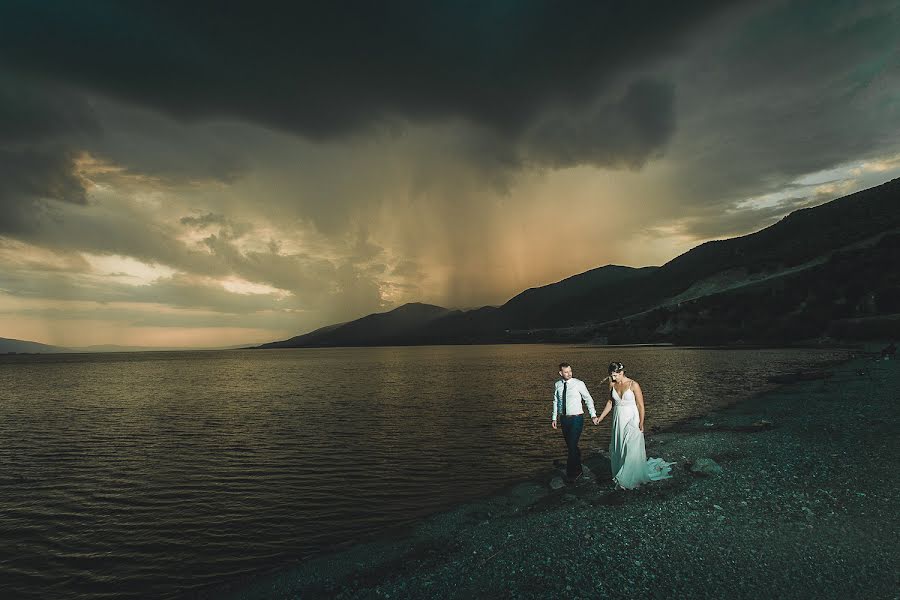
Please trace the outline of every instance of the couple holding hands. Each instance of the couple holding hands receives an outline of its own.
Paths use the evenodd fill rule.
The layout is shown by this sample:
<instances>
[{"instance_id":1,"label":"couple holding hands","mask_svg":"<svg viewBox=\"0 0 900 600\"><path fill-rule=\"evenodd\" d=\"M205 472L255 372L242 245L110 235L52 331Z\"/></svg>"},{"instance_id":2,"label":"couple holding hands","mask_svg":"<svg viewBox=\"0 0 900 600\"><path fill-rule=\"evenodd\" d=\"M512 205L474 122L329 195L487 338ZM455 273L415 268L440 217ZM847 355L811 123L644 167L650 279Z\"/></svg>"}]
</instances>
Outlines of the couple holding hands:
<instances>
[{"instance_id":1,"label":"couple holding hands","mask_svg":"<svg viewBox=\"0 0 900 600\"><path fill-rule=\"evenodd\" d=\"M644 418L645 412L643 395L638 382L626 376L624 365L619 362L610 363L608 371L609 390L604 410L597 416L593 400L584 382L573 377L571 364L564 362L559 365L560 378L555 384L551 426L555 429L561 428L568 451L566 474L570 482L576 482L583 474L578 442L584 426L584 414L582 402L586 405L592 421L596 426L612 411L612 432L609 449L612 476L617 488L633 489L649 481L669 478L672 464L658 458L647 459L644 438Z\"/></svg>"}]
</instances>

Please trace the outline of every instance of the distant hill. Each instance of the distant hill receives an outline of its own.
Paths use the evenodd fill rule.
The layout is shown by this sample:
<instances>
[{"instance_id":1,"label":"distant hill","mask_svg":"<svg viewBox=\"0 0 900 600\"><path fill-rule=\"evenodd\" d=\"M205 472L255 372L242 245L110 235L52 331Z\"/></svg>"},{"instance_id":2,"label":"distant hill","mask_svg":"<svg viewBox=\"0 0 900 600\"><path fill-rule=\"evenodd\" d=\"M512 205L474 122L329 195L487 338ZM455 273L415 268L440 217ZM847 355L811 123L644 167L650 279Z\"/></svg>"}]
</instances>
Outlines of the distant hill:
<instances>
[{"instance_id":1,"label":"distant hill","mask_svg":"<svg viewBox=\"0 0 900 600\"><path fill-rule=\"evenodd\" d=\"M567 326L616 319L661 305L716 293L734 286L797 269L806 263L826 260L830 253L900 227L900 178L879 186L850 195L816 207L795 211L777 223L756 233L725 240L707 242L673 259L658 269L644 271L642 278L632 282L633 290L617 288L614 294L602 286L583 294L562 299L559 304L546 308L549 314L564 315L554 320L543 318L543 326Z\"/></svg>"},{"instance_id":2,"label":"distant hill","mask_svg":"<svg viewBox=\"0 0 900 600\"><path fill-rule=\"evenodd\" d=\"M214 350L238 349L252 347L246 344L223 347L199 348L127 346L106 344L74 347L61 347L43 344L35 342L4 338L0 338L0 354L13 353L104 353L127 352L156 351Z\"/></svg>"},{"instance_id":3,"label":"distant hill","mask_svg":"<svg viewBox=\"0 0 900 600\"><path fill-rule=\"evenodd\" d=\"M94 345L79 347L73 347L70 351L82 353L109 353L124 352L169 351L201 350L206 349L229 349L243 347L241 346L230 346L226 348L206 348L184 347L138 346L127 346L111 344L102 344L100 345Z\"/></svg>"},{"instance_id":4,"label":"distant hill","mask_svg":"<svg viewBox=\"0 0 900 600\"><path fill-rule=\"evenodd\" d=\"M448 309L433 305L418 303L410 303L385 313L371 314L355 321L328 326L284 341L262 344L259 348L333 346L389 345L412 336L433 321L450 313Z\"/></svg>"},{"instance_id":5,"label":"distant hill","mask_svg":"<svg viewBox=\"0 0 900 600\"><path fill-rule=\"evenodd\" d=\"M633 268L611 265L594 269L546 286L525 290L502 306L463 311L413 304L263 346L274 347L537 342L606 340L612 343L668 342L698 344L734 343L782 343L824 337L848 338L887 337L900 335L900 282L898 275L900 237L900 178L815 207L795 211L777 223L755 233L731 239L704 243L659 267Z\"/></svg>"},{"instance_id":6,"label":"distant hill","mask_svg":"<svg viewBox=\"0 0 900 600\"><path fill-rule=\"evenodd\" d=\"M625 286L633 285L645 279L657 271L658 267L633 268L613 265L607 265L573 276L556 283L541 287L527 290L514 297L500 308L509 325L518 328L526 328L568 323L579 321L573 312L573 301L586 304L591 302L591 298L605 297L606 302Z\"/></svg>"},{"instance_id":7,"label":"distant hill","mask_svg":"<svg viewBox=\"0 0 900 600\"><path fill-rule=\"evenodd\" d=\"M88 353L107 353L128 352L193 351L226 350L246 349L254 347L254 344L234 344L226 346L201 346L197 347L193 346L188 347L182 346L129 346L110 344L95 345L74 347L68 350L69 352Z\"/></svg>"},{"instance_id":8,"label":"distant hill","mask_svg":"<svg viewBox=\"0 0 900 600\"><path fill-rule=\"evenodd\" d=\"M5 338L0 338L0 353L4 354L11 353L53 353L70 352L73 350L65 348L29 341Z\"/></svg>"},{"instance_id":9,"label":"distant hill","mask_svg":"<svg viewBox=\"0 0 900 600\"><path fill-rule=\"evenodd\" d=\"M895 266L900 263L900 232L890 232L860 244L831 253L823 260L809 263L803 268L785 271L777 276L756 279L720 291L661 306L649 311L595 327L591 335L605 337L612 343L633 343L667 341L679 344L699 344L791 342L824 338L852 340L900 338L900 271Z\"/></svg>"}]
</instances>

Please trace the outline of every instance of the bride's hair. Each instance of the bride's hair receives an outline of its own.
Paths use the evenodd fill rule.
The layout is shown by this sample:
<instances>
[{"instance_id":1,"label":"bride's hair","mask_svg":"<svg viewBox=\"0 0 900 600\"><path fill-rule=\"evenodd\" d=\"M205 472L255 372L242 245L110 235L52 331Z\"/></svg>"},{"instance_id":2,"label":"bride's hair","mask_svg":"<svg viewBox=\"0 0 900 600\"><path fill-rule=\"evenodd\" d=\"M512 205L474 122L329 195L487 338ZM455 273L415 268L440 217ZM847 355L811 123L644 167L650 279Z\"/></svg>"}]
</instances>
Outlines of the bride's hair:
<instances>
[{"instance_id":1,"label":"bride's hair","mask_svg":"<svg viewBox=\"0 0 900 600\"><path fill-rule=\"evenodd\" d=\"M611 379L611 375L615 372L624 372L624 367L623 363L619 362L613 362L609 366L608 371L609 375L599 382L601 383L609 381L610 390L612 389L613 383Z\"/></svg>"}]
</instances>

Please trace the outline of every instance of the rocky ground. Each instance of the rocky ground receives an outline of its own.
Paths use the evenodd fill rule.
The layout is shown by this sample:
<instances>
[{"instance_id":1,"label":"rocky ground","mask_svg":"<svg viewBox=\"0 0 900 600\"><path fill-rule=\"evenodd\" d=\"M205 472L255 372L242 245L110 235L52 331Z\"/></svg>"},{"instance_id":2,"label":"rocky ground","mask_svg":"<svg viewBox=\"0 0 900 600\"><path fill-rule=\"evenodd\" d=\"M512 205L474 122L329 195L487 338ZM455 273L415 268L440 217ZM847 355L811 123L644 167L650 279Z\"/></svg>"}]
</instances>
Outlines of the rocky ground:
<instances>
[{"instance_id":1,"label":"rocky ground","mask_svg":"<svg viewBox=\"0 0 900 600\"><path fill-rule=\"evenodd\" d=\"M648 454L676 462L673 478L630 492L614 491L605 455L597 449L584 453L593 477L575 486L559 486L551 470L538 480L522 483L502 494L431 517L404 537L363 545L313 561L231 591L218 590L215 595L239 598L591 598L606 597L699 598L900 598L900 514L898 510L900 363L863 356L836 368L831 379L797 382L647 438ZM693 472L705 463L707 473Z\"/></svg>"}]
</instances>

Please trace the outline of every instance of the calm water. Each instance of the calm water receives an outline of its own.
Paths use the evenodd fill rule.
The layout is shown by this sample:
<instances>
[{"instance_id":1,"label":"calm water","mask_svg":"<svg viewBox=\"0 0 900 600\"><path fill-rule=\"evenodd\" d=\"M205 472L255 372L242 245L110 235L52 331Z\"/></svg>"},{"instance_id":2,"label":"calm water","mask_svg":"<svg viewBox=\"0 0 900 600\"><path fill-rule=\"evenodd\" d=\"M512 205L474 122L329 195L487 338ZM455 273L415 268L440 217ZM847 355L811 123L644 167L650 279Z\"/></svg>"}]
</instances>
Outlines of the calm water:
<instances>
[{"instance_id":1,"label":"calm water","mask_svg":"<svg viewBox=\"0 0 900 600\"><path fill-rule=\"evenodd\" d=\"M269 570L416 519L542 470L564 454L561 434L549 428L552 385L559 360L568 360L601 403L600 381L610 360L621 360L646 391L648 427L668 424L763 388L766 376L844 357L845 352L806 350L704 350L665 348L584 348L516 345L499 346L0 356L0 589L4 598L160 598L189 596L192 591L242 575ZM601 428L586 427L581 449L607 445L606 421Z\"/></svg>"}]
</instances>

